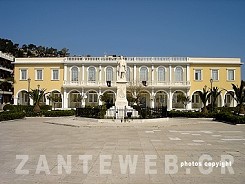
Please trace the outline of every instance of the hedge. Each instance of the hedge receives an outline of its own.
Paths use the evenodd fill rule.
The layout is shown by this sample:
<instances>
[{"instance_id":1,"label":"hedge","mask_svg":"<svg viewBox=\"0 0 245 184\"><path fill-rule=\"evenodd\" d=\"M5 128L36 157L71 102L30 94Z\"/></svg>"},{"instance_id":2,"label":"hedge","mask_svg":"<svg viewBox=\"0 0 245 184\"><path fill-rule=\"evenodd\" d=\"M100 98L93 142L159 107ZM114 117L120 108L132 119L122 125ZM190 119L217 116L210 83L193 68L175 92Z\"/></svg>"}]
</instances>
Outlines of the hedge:
<instances>
[{"instance_id":1,"label":"hedge","mask_svg":"<svg viewBox=\"0 0 245 184\"><path fill-rule=\"evenodd\" d=\"M44 115L46 117L54 117L67 116L71 116L75 115L75 111L73 110L54 110L52 111L42 111L42 115Z\"/></svg>"},{"instance_id":2,"label":"hedge","mask_svg":"<svg viewBox=\"0 0 245 184\"><path fill-rule=\"evenodd\" d=\"M23 112L1 112L0 115L0 121L4 121L16 119L23 119L25 117L25 113Z\"/></svg>"},{"instance_id":3,"label":"hedge","mask_svg":"<svg viewBox=\"0 0 245 184\"><path fill-rule=\"evenodd\" d=\"M24 112L22 111L29 112L33 112L33 110L34 106L28 105L18 105L6 104L3 108L4 111L12 111L21 112L19 111ZM41 111L47 111L52 109L52 106L46 105L41 105L40 107Z\"/></svg>"},{"instance_id":4,"label":"hedge","mask_svg":"<svg viewBox=\"0 0 245 184\"><path fill-rule=\"evenodd\" d=\"M221 113L217 113L215 116L214 120L219 121L226 122L232 124L245 124L245 116L230 114L232 113L223 112L219 112Z\"/></svg>"},{"instance_id":5,"label":"hedge","mask_svg":"<svg viewBox=\"0 0 245 184\"><path fill-rule=\"evenodd\" d=\"M107 110L106 105L101 105L103 106L92 107L88 106L84 108L76 108L76 116L85 117L92 118L96 118L100 119L104 118L105 115Z\"/></svg>"},{"instance_id":6,"label":"hedge","mask_svg":"<svg viewBox=\"0 0 245 184\"><path fill-rule=\"evenodd\" d=\"M194 118L214 118L216 113L205 113L201 112L185 111L168 111L168 117L179 117Z\"/></svg>"}]
</instances>

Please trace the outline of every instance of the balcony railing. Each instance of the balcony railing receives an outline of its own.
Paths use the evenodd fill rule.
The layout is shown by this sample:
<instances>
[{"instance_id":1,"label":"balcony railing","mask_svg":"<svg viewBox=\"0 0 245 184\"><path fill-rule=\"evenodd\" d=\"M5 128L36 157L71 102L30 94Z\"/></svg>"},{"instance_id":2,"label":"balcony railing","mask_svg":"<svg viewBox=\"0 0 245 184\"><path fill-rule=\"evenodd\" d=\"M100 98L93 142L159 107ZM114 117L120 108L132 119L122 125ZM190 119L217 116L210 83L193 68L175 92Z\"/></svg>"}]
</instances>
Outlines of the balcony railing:
<instances>
[{"instance_id":1,"label":"balcony railing","mask_svg":"<svg viewBox=\"0 0 245 184\"><path fill-rule=\"evenodd\" d=\"M184 62L188 61L188 57L124 57L125 60L131 62L129 61L136 62ZM80 62L78 61L85 62L87 61L92 62L105 62L116 61L120 59L119 57L66 57L65 60L65 62Z\"/></svg>"},{"instance_id":2,"label":"balcony railing","mask_svg":"<svg viewBox=\"0 0 245 184\"><path fill-rule=\"evenodd\" d=\"M63 86L68 87L90 86L94 86L99 87L108 86L108 85L107 81L64 81ZM183 86L185 87L190 86L190 81L176 82L164 82L150 81L146 81L145 87L149 86L153 87L168 86L166 87L174 86L172 87L176 86L180 87ZM133 82L128 82L127 85L143 85L142 82L143 81L137 81ZM115 87L116 85L116 81L111 81L111 87Z\"/></svg>"}]
</instances>

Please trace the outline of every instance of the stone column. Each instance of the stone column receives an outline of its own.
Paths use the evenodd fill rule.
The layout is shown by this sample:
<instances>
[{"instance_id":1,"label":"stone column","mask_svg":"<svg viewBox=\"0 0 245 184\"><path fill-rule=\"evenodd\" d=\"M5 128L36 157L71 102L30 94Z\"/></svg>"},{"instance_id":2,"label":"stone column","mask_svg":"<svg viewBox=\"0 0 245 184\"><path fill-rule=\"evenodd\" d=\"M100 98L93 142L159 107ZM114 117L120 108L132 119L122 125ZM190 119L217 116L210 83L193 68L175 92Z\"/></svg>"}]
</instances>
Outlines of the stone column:
<instances>
[{"instance_id":1,"label":"stone column","mask_svg":"<svg viewBox=\"0 0 245 184\"><path fill-rule=\"evenodd\" d=\"M134 84L136 84L136 82L137 78L136 80L137 73L136 68L137 70L136 65L134 65L133 77L134 75L133 80Z\"/></svg>"},{"instance_id":2,"label":"stone column","mask_svg":"<svg viewBox=\"0 0 245 184\"><path fill-rule=\"evenodd\" d=\"M99 84L101 84L102 75L101 72L101 64L99 67Z\"/></svg>"},{"instance_id":3,"label":"stone column","mask_svg":"<svg viewBox=\"0 0 245 184\"><path fill-rule=\"evenodd\" d=\"M188 63L186 70L186 81L187 83L190 82L190 67Z\"/></svg>"},{"instance_id":4,"label":"stone column","mask_svg":"<svg viewBox=\"0 0 245 184\"><path fill-rule=\"evenodd\" d=\"M172 67L173 66L169 65L169 82L171 85L172 81Z\"/></svg>"},{"instance_id":5,"label":"stone column","mask_svg":"<svg viewBox=\"0 0 245 184\"><path fill-rule=\"evenodd\" d=\"M99 105L102 105L103 104L101 100L100 101L100 97L102 94L101 89L99 89L98 99L99 103Z\"/></svg>"},{"instance_id":6,"label":"stone column","mask_svg":"<svg viewBox=\"0 0 245 184\"><path fill-rule=\"evenodd\" d=\"M67 80L67 65L65 63L64 68L64 82L68 81Z\"/></svg>"},{"instance_id":7,"label":"stone column","mask_svg":"<svg viewBox=\"0 0 245 184\"><path fill-rule=\"evenodd\" d=\"M34 105L33 100L34 99L30 98L30 105Z\"/></svg>"},{"instance_id":8,"label":"stone column","mask_svg":"<svg viewBox=\"0 0 245 184\"><path fill-rule=\"evenodd\" d=\"M69 108L68 107L68 99L66 89L64 89L64 92L62 101L63 103L61 104L63 104L62 108L65 109Z\"/></svg>"},{"instance_id":9,"label":"stone column","mask_svg":"<svg viewBox=\"0 0 245 184\"><path fill-rule=\"evenodd\" d=\"M83 84L84 83L84 79L85 71L84 73L85 69L84 71L84 65L82 65L82 79L81 83Z\"/></svg>"},{"instance_id":10,"label":"stone column","mask_svg":"<svg viewBox=\"0 0 245 184\"><path fill-rule=\"evenodd\" d=\"M154 89L153 87L150 97L151 102L150 107L153 108L155 107L155 96Z\"/></svg>"},{"instance_id":11,"label":"stone column","mask_svg":"<svg viewBox=\"0 0 245 184\"><path fill-rule=\"evenodd\" d=\"M172 92L170 88L169 92L169 96L168 100L167 105L168 110L172 110Z\"/></svg>"},{"instance_id":12,"label":"stone column","mask_svg":"<svg viewBox=\"0 0 245 184\"><path fill-rule=\"evenodd\" d=\"M18 105L18 97L15 97L14 100L14 105Z\"/></svg>"},{"instance_id":13,"label":"stone column","mask_svg":"<svg viewBox=\"0 0 245 184\"><path fill-rule=\"evenodd\" d=\"M154 66L152 64L151 73L151 77L152 75L151 81L152 85L154 81Z\"/></svg>"},{"instance_id":14,"label":"stone column","mask_svg":"<svg viewBox=\"0 0 245 184\"><path fill-rule=\"evenodd\" d=\"M193 102L191 102L187 104L186 108L187 110L191 110L192 106L191 103ZM190 97L190 101L191 100L190 93L190 91L189 88L186 95Z\"/></svg>"}]
</instances>

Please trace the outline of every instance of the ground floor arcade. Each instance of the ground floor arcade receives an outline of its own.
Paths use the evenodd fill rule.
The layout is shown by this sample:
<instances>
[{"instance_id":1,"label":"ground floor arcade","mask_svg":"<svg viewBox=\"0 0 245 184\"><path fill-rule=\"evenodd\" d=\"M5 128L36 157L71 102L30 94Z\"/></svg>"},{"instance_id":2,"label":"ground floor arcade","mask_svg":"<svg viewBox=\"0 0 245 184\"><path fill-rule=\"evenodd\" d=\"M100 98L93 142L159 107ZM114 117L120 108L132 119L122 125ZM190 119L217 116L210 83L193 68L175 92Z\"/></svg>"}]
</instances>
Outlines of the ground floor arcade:
<instances>
[{"instance_id":1,"label":"ground floor arcade","mask_svg":"<svg viewBox=\"0 0 245 184\"><path fill-rule=\"evenodd\" d=\"M109 97L109 103L114 104L116 96L116 88L107 89L99 88L92 88L88 89L84 88L81 89L77 88L68 88L60 90L55 89L47 93L46 94L41 101L41 104L51 105L53 108L64 109L74 108L78 107L93 106L102 105L101 95L106 93ZM177 109L198 110L202 108L202 102L198 94L199 89L190 94L189 89L153 89L147 89L147 88L140 91L140 93L138 101L138 105L145 107L156 107L167 106L167 110ZM219 107L227 106L228 107L232 107L236 106L236 103L232 97L228 92L226 92L219 95L216 101L216 106ZM33 104L33 100L28 98L28 94L26 88L17 92L14 99L14 104L20 104L22 105ZM181 96L179 95L190 96L190 103L185 104L177 97ZM211 99L209 99L207 105L211 103ZM128 89L127 94L132 93ZM132 103L128 105L133 105Z\"/></svg>"}]
</instances>

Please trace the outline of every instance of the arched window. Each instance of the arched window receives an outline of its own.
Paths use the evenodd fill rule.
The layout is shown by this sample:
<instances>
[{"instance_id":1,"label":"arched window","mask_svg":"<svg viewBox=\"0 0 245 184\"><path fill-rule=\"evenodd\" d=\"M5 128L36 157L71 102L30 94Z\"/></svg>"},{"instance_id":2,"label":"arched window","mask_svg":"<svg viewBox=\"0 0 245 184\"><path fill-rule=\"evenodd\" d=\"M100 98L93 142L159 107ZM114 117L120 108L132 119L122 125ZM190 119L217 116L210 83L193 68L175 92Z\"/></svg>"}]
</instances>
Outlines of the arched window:
<instances>
[{"instance_id":1,"label":"arched window","mask_svg":"<svg viewBox=\"0 0 245 184\"><path fill-rule=\"evenodd\" d=\"M164 82L165 80L165 68L163 67L159 67L158 70L158 82Z\"/></svg>"},{"instance_id":2,"label":"arched window","mask_svg":"<svg viewBox=\"0 0 245 184\"><path fill-rule=\"evenodd\" d=\"M129 81L130 81L130 67L127 67L126 76L126 80Z\"/></svg>"},{"instance_id":3,"label":"arched window","mask_svg":"<svg viewBox=\"0 0 245 184\"><path fill-rule=\"evenodd\" d=\"M147 81L148 79L148 68L146 67L141 67L140 70L140 81Z\"/></svg>"},{"instance_id":4,"label":"arched window","mask_svg":"<svg viewBox=\"0 0 245 184\"><path fill-rule=\"evenodd\" d=\"M78 68L76 67L72 67L71 70L71 81L78 81Z\"/></svg>"},{"instance_id":5,"label":"arched window","mask_svg":"<svg viewBox=\"0 0 245 184\"><path fill-rule=\"evenodd\" d=\"M88 72L88 81L93 82L95 82L96 78L96 71L94 67L89 67Z\"/></svg>"},{"instance_id":6,"label":"arched window","mask_svg":"<svg viewBox=\"0 0 245 184\"><path fill-rule=\"evenodd\" d=\"M182 67L176 67L175 70L175 81L178 82L182 82L183 80L183 71Z\"/></svg>"},{"instance_id":7,"label":"arched window","mask_svg":"<svg viewBox=\"0 0 245 184\"><path fill-rule=\"evenodd\" d=\"M113 68L111 67L107 67L106 70L106 81L113 81Z\"/></svg>"}]
</instances>

